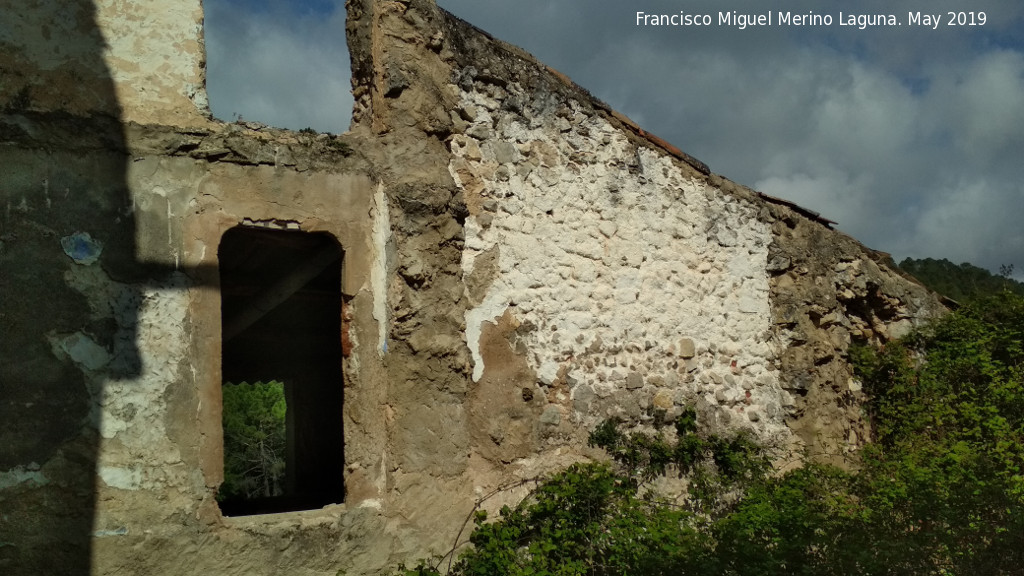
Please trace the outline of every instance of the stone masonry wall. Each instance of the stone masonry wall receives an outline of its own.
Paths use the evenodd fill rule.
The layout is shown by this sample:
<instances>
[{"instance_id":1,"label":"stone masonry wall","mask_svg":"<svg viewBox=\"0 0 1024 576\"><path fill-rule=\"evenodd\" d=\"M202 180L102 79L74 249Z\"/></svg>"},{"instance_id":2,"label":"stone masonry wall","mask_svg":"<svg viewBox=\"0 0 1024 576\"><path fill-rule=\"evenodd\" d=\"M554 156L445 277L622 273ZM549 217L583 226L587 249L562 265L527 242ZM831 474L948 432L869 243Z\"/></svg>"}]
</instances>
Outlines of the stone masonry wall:
<instances>
[{"instance_id":1,"label":"stone masonry wall","mask_svg":"<svg viewBox=\"0 0 1024 576\"><path fill-rule=\"evenodd\" d=\"M828 220L783 201L768 197L710 173L704 165L653 136L517 48L505 45L453 18L449 21L461 56L452 68L460 99L448 144L453 155L448 167L469 207L463 265L470 302L465 333L474 361L473 379L489 398L507 398L510 405L518 394L502 371L510 348L528 370L516 378L523 394L544 398L536 425L526 426L500 409L483 407L495 432L477 440L502 462L540 449L529 437L545 437L547 448L576 444L600 420L614 415L638 424L676 414L686 405L697 406L703 426L728 429L747 428L780 451L780 466L808 454L844 465L870 433L859 407L864 398L846 360L851 342L882 343L943 312L928 291L894 272L883 256L830 229ZM498 327L506 346L496 345L491 327Z\"/></svg>"},{"instance_id":2,"label":"stone masonry wall","mask_svg":"<svg viewBox=\"0 0 1024 576\"><path fill-rule=\"evenodd\" d=\"M497 99L478 92L463 95L462 110L471 120L466 134L452 137L452 171L465 192L471 209L463 264L474 305L467 315L467 338L474 355L474 380L484 377L487 364L479 349L481 325L509 313L519 324L516 341L527 350L527 359L550 403L543 418L554 423L565 417L569 428L590 429L601 419L618 415L637 422L658 408L672 417L703 394L715 402L742 402L747 424L766 438L784 433L783 395L774 361L779 353L771 340L767 264L770 228L758 220L756 204L722 193L681 173L670 158L636 146L607 121L579 106L525 111L525 117L500 114L502 99L517 97L510 84Z\"/></svg>"},{"instance_id":3,"label":"stone masonry wall","mask_svg":"<svg viewBox=\"0 0 1024 576\"><path fill-rule=\"evenodd\" d=\"M0 147L0 161L5 167L0 199L8 208L0 227L0 318L3 322L0 418L0 568L5 574L226 573L249 570L253 566L301 565L333 573L356 553L342 544L311 562L324 537L320 520L281 559L280 539L294 537L294 529L232 524L220 514L214 496L223 476L220 412L220 299L217 268L218 245L225 230L245 224L330 233L345 250L343 293L353 314L350 341L373 343L379 330L371 315L372 234L375 187L357 157L348 158L338 140L236 125L184 132L153 126L112 126L102 121L11 114L3 117L5 127L19 126ZM365 379L377 360L373 346L357 346L345 363L346 418L359 423L380 406ZM354 473L347 480L355 503L343 526L360 525L354 530L381 532L373 479ZM347 456L353 462L380 461L382 432L371 424L346 426ZM213 534L224 541L182 563L182 551L199 547ZM347 528L334 524L332 540ZM337 522L338 507L326 513Z\"/></svg>"},{"instance_id":4,"label":"stone masonry wall","mask_svg":"<svg viewBox=\"0 0 1024 576\"><path fill-rule=\"evenodd\" d=\"M776 207L771 212L774 241L770 247L768 266L770 276L773 332L788 343L780 358L780 382L793 399L787 424L800 441L805 455L840 465L856 464L856 450L871 437L870 426L861 408L866 399L848 361L848 349L852 343L881 345L946 312L935 296L914 281L901 275L888 255L870 250L844 234L834 232Z\"/></svg>"}]
</instances>

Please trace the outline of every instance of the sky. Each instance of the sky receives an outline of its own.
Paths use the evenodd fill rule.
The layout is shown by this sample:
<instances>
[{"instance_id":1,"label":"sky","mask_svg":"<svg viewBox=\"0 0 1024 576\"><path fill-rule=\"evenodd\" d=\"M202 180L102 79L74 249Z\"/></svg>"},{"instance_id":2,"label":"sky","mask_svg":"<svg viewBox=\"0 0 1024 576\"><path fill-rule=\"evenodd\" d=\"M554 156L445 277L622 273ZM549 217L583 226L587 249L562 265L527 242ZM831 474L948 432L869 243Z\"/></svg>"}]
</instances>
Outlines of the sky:
<instances>
[{"instance_id":1,"label":"sky","mask_svg":"<svg viewBox=\"0 0 1024 576\"><path fill-rule=\"evenodd\" d=\"M1015 278L1024 279L1024 3L1017 0L848 0L841 3L796 0L438 0L442 7L497 37L524 48L648 130L706 163L713 171L752 188L793 201L838 222L837 228L896 258L944 258L997 270L1003 265L1015 265ZM243 118L285 128L340 132L348 128L351 100L342 0L205 0L208 91L214 116L227 121ZM711 14L712 27L637 25L637 14ZM772 14L772 26L719 26L719 11L747 15ZM832 26L787 26L778 24L778 12L832 16ZM843 26L851 14L895 14L899 26ZM909 12L937 15L940 26L911 25ZM950 26L951 13L963 13L965 26Z\"/></svg>"}]
</instances>

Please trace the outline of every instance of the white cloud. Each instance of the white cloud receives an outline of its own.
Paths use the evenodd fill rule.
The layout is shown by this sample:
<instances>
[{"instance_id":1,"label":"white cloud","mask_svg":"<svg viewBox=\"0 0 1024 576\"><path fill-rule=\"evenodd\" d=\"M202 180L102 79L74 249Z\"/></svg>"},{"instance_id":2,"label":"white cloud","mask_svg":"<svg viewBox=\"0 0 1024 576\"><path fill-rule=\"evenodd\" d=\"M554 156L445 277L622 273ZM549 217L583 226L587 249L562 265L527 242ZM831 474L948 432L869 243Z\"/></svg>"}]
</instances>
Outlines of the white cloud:
<instances>
[{"instance_id":1,"label":"white cloud","mask_svg":"<svg viewBox=\"0 0 1024 576\"><path fill-rule=\"evenodd\" d=\"M934 191L934 199L925 206L908 235L913 240L907 247L907 252L922 256L937 254L957 263L965 261L997 270L1000 265L1013 264L1020 269L1020 255L1024 254L1024 226L1020 225L1024 212L1024 183L1009 188L1002 184L993 185L982 176L948 188Z\"/></svg>"},{"instance_id":2,"label":"white cloud","mask_svg":"<svg viewBox=\"0 0 1024 576\"><path fill-rule=\"evenodd\" d=\"M799 205L821 213L825 217L837 221L840 228L848 231L855 228L873 228L885 223L874 222L877 218L877 212L874 206L865 201L860 193L865 187L870 188L872 178L868 175L852 175L833 169L821 169L813 174L799 172L782 176L772 176L758 181L754 184L755 188L768 194L793 201Z\"/></svg>"},{"instance_id":3,"label":"white cloud","mask_svg":"<svg viewBox=\"0 0 1024 576\"><path fill-rule=\"evenodd\" d=\"M932 86L925 104L929 114L949 132L954 143L958 162L969 161L972 167L997 169L1001 166L1013 165L1019 168L1021 152L1024 148L1024 53L1007 50L997 50L981 54L970 60L954 66L935 65L931 71Z\"/></svg>"},{"instance_id":4,"label":"white cloud","mask_svg":"<svg viewBox=\"0 0 1024 576\"><path fill-rule=\"evenodd\" d=\"M932 68L928 89L916 95L897 78L881 69L856 60L832 62L833 68L846 68L838 77L805 77L806 84L792 86L797 90L817 90L819 95L802 114L814 119L803 124L793 115L787 121L802 125L804 132L780 147L762 164L754 187L792 200L838 221L840 227L872 246L902 256L947 258L957 262L967 261L996 270L999 265L1024 262L1024 184L1020 154L1024 147L1024 78L1021 54L1002 51L984 54L962 65Z\"/></svg>"},{"instance_id":5,"label":"white cloud","mask_svg":"<svg viewBox=\"0 0 1024 576\"><path fill-rule=\"evenodd\" d=\"M635 10L676 12L681 6L672 0L647 0L642 8L616 0L519 0L441 0L441 5L503 39L518 43L648 129L709 164L716 172L819 211L869 246L903 256L950 258L996 269L1002 263L1024 268L1024 187L1024 25L1024 7L1014 0L980 0L971 10L987 10L990 26L971 28L864 30L774 28L755 30L647 30L634 26ZM206 0L210 101L216 115L229 120L233 113L278 126L338 131L347 128L351 105L341 0L318 0L320 9L334 1L335 14L317 16L276 0L270 9L243 15L224 6L233 0ZM905 10L906 1L862 0L842 9L867 12ZM785 0L771 10L824 10L809 1ZM736 0L727 9L754 12L767 9L756 0ZM693 0L685 11L722 10L720 2Z\"/></svg>"},{"instance_id":6,"label":"white cloud","mask_svg":"<svg viewBox=\"0 0 1024 576\"><path fill-rule=\"evenodd\" d=\"M206 0L206 41L208 57L208 91L214 116L229 121L240 115L246 119L286 128L297 129L312 127L321 131L342 132L347 130L351 116L350 71L345 35L345 11L340 7L327 17L314 14L292 14L281 8L264 11L243 11L223 0Z\"/></svg>"}]
</instances>

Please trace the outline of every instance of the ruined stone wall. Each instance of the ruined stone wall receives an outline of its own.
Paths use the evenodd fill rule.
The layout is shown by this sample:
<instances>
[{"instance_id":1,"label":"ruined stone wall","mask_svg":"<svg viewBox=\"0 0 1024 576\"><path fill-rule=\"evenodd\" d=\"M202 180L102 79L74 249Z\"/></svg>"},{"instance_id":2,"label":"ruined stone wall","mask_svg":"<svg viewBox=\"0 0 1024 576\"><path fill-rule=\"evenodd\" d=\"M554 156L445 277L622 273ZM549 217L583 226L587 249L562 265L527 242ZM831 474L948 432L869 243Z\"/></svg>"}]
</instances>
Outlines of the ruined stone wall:
<instances>
[{"instance_id":1,"label":"ruined stone wall","mask_svg":"<svg viewBox=\"0 0 1024 576\"><path fill-rule=\"evenodd\" d=\"M0 89L0 109L15 109L39 112L64 112L76 115L103 114L129 121L175 125L189 125L203 122L208 111L205 87L205 51L203 45L201 4L199 0L140 1L132 0L34 0L28 1L4 0L0 6L5 16L0 26L0 74L5 80Z\"/></svg>"},{"instance_id":2,"label":"ruined stone wall","mask_svg":"<svg viewBox=\"0 0 1024 576\"><path fill-rule=\"evenodd\" d=\"M470 207L463 267L474 290L473 307L467 315L467 338L474 355L474 378L484 388L493 377L480 350L483 325L507 314L519 325L515 338L540 387L529 389L548 398L543 418L548 427L562 427L562 435L593 428L600 419L618 415L634 422L648 421L657 409L672 419L699 397L740 406L746 425L767 439L785 433L782 392L775 363L778 349L772 341L767 256L772 239L769 225L759 220L757 204L723 193L681 171L668 156L634 144L606 120L570 100L519 114L501 113L502 102L523 94L511 83L505 88L484 84L485 92L465 93L461 108L472 120L465 135L454 136L452 170L466 192Z\"/></svg>"},{"instance_id":3,"label":"ruined stone wall","mask_svg":"<svg viewBox=\"0 0 1024 576\"><path fill-rule=\"evenodd\" d=\"M352 130L343 136L297 134L250 124L222 124L205 117L199 3L76 2L58 19L57 4L40 0L0 26L5 81L0 101L0 199L6 208L0 223L0 387L0 570L6 574L222 573L371 574L448 548L478 498L496 491L487 508L522 498L524 480L600 454L586 446L587 432L609 415L642 427L696 405L701 425L719 430L750 429L779 450L780 466L802 452L843 463L869 435L858 407L863 397L846 361L851 342L885 342L942 311L930 293L891 270L883 256L830 229L821 217L715 176L702 163L654 137L532 57L439 10L431 0L347 2L355 106ZM341 292L346 305L344 374L345 502L316 510L226 519L213 498L223 478L221 411L221 327L217 247L224 232L238 224L328 232L345 251Z\"/></svg>"},{"instance_id":4,"label":"ruined stone wall","mask_svg":"<svg viewBox=\"0 0 1024 576\"><path fill-rule=\"evenodd\" d=\"M779 353L780 383L793 400L787 424L800 441L806 455L839 465L855 464L854 452L870 437L871 430L861 407L866 399L849 363L848 350L852 343L878 345L907 334L914 328L945 313L935 296L916 282L901 275L888 255L870 250L846 235L829 230L789 211L774 206L771 215L774 240L769 253L768 269L770 277L773 331L787 346Z\"/></svg>"},{"instance_id":5,"label":"ruined stone wall","mask_svg":"<svg viewBox=\"0 0 1024 576\"><path fill-rule=\"evenodd\" d=\"M463 265L471 307L467 312L466 340L473 355L475 386L486 391L489 434L479 434L478 445L498 461L509 461L564 446L579 446L588 430L605 417L617 416L638 424L677 414L686 405L696 405L704 427L751 430L789 462L808 455L843 464L870 432L859 408L864 398L846 360L851 342L885 342L943 311L927 290L893 272L883 256L830 229L831 222L789 203L754 192L711 173L706 166L650 134L521 51L452 18L450 35L459 46L452 73L459 95L452 135L446 140L452 153L449 169L469 207ZM510 380L526 384L521 394L544 398L532 426L526 426L506 408L496 408L494 398L505 398L509 406L519 394ZM515 379L506 374L509 355L517 358Z\"/></svg>"},{"instance_id":6,"label":"ruined stone wall","mask_svg":"<svg viewBox=\"0 0 1024 576\"><path fill-rule=\"evenodd\" d=\"M272 574L298 565L308 573L332 573L349 564L384 565L394 546L369 551L363 539L344 546L344 533L383 533L375 475L353 469L345 481L356 505L339 520L340 505L321 518L233 524L221 514L213 497L222 479L220 296L218 288L218 245L225 230L244 224L330 233L344 250L342 294L349 314L344 382L347 456L353 462L381 462L385 435L378 423L380 399L366 382L380 380L380 360L373 345L380 330L372 315L371 270L380 261L372 241L374 228L386 229L377 180L347 140L272 130L255 125L221 125L206 117L200 3L81 2L4 3L0 26L2 89L0 104L0 268L0 445L0 571L5 574L232 573L258 569Z\"/></svg>"},{"instance_id":7,"label":"ruined stone wall","mask_svg":"<svg viewBox=\"0 0 1024 576\"><path fill-rule=\"evenodd\" d=\"M132 125L111 127L123 140L102 140L104 123L12 114L3 119L27 130L0 146L0 160L6 168L0 197L6 207L0 252L4 333L0 438L5 446L0 467L0 566L6 574L204 573L244 571L254 564L319 566L332 574L351 550L342 545L310 563L324 536L316 530L304 535L289 561L278 558L281 538L291 538L294 527L256 535L222 518L213 496L224 475L221 448L220 294L218 290L218 245L225 230L245 224L330 233L345 250L342 292L354 317L347 337L357 343L377 340L369 286L375 252L371 243L377 188L358 159L348 158L329 139L235 126L186 133L162 127ZM356 346L345 364L346 417L357 423L380 406L364 382L378 360L373 346ZM353 461L380 460L382 432L369 425L346 425L348 455ZM182 552L197 547L214 534L227 540L182 564ZM378 496L371 482L354 473L347 481L351 493ZM365 516L356 506L345 522Z\"/></svg>"}]
</instances>

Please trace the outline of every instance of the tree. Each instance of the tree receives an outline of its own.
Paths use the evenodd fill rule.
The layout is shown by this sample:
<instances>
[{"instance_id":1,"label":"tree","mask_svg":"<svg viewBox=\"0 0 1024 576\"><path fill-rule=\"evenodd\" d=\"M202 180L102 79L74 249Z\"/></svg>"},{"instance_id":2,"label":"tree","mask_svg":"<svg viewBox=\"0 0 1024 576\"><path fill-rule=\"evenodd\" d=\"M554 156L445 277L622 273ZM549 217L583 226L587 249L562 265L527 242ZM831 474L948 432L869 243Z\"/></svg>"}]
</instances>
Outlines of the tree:
<instances>
[{"instance_id":1,"label":"tree","mask_svg":"<svg viewBox=\"0 0 1024 576\"><path fill-rule=\"evenodd\" d=\"M275 381L265 383L241 384L225 383L223 387L223 412L225 479L218 493L219 501L234 498L249 499L282 495L286 461L286 406L283 383Z\"/></svg>"},{"instance_id":2,"label":"tree","mask_svg":"<svg viewBox=\"0 0 1024 576\"><path fill-rule=\"evenodd\" d=\"M915 277L928 288L958 302L967 302L974 299L995 295L1005 290L1024 297L1024 284L1012 279L1013 265L1002 265L998 276L984 269L967 263L955 264L945 259L937 260L929 258L916 260L907 257L899 264L899 268Z\"/></svg>"},{"instance_id":3,"label":"tree","mask_svg":"<svg viewBox=\"0 0 1024 576\"><path fill-rule=\"evenodd\" d=\"M909 573L931 570L960 574L1018 574L1024 562L1024 333L1024 298L1005 293L972 303L929 328L880 351L864 350L857 365L871 399L870 407L876 442L865 451L859 491L870 513L871 527L899 548L891 551Z\"/></svg>"}]
</instances>

